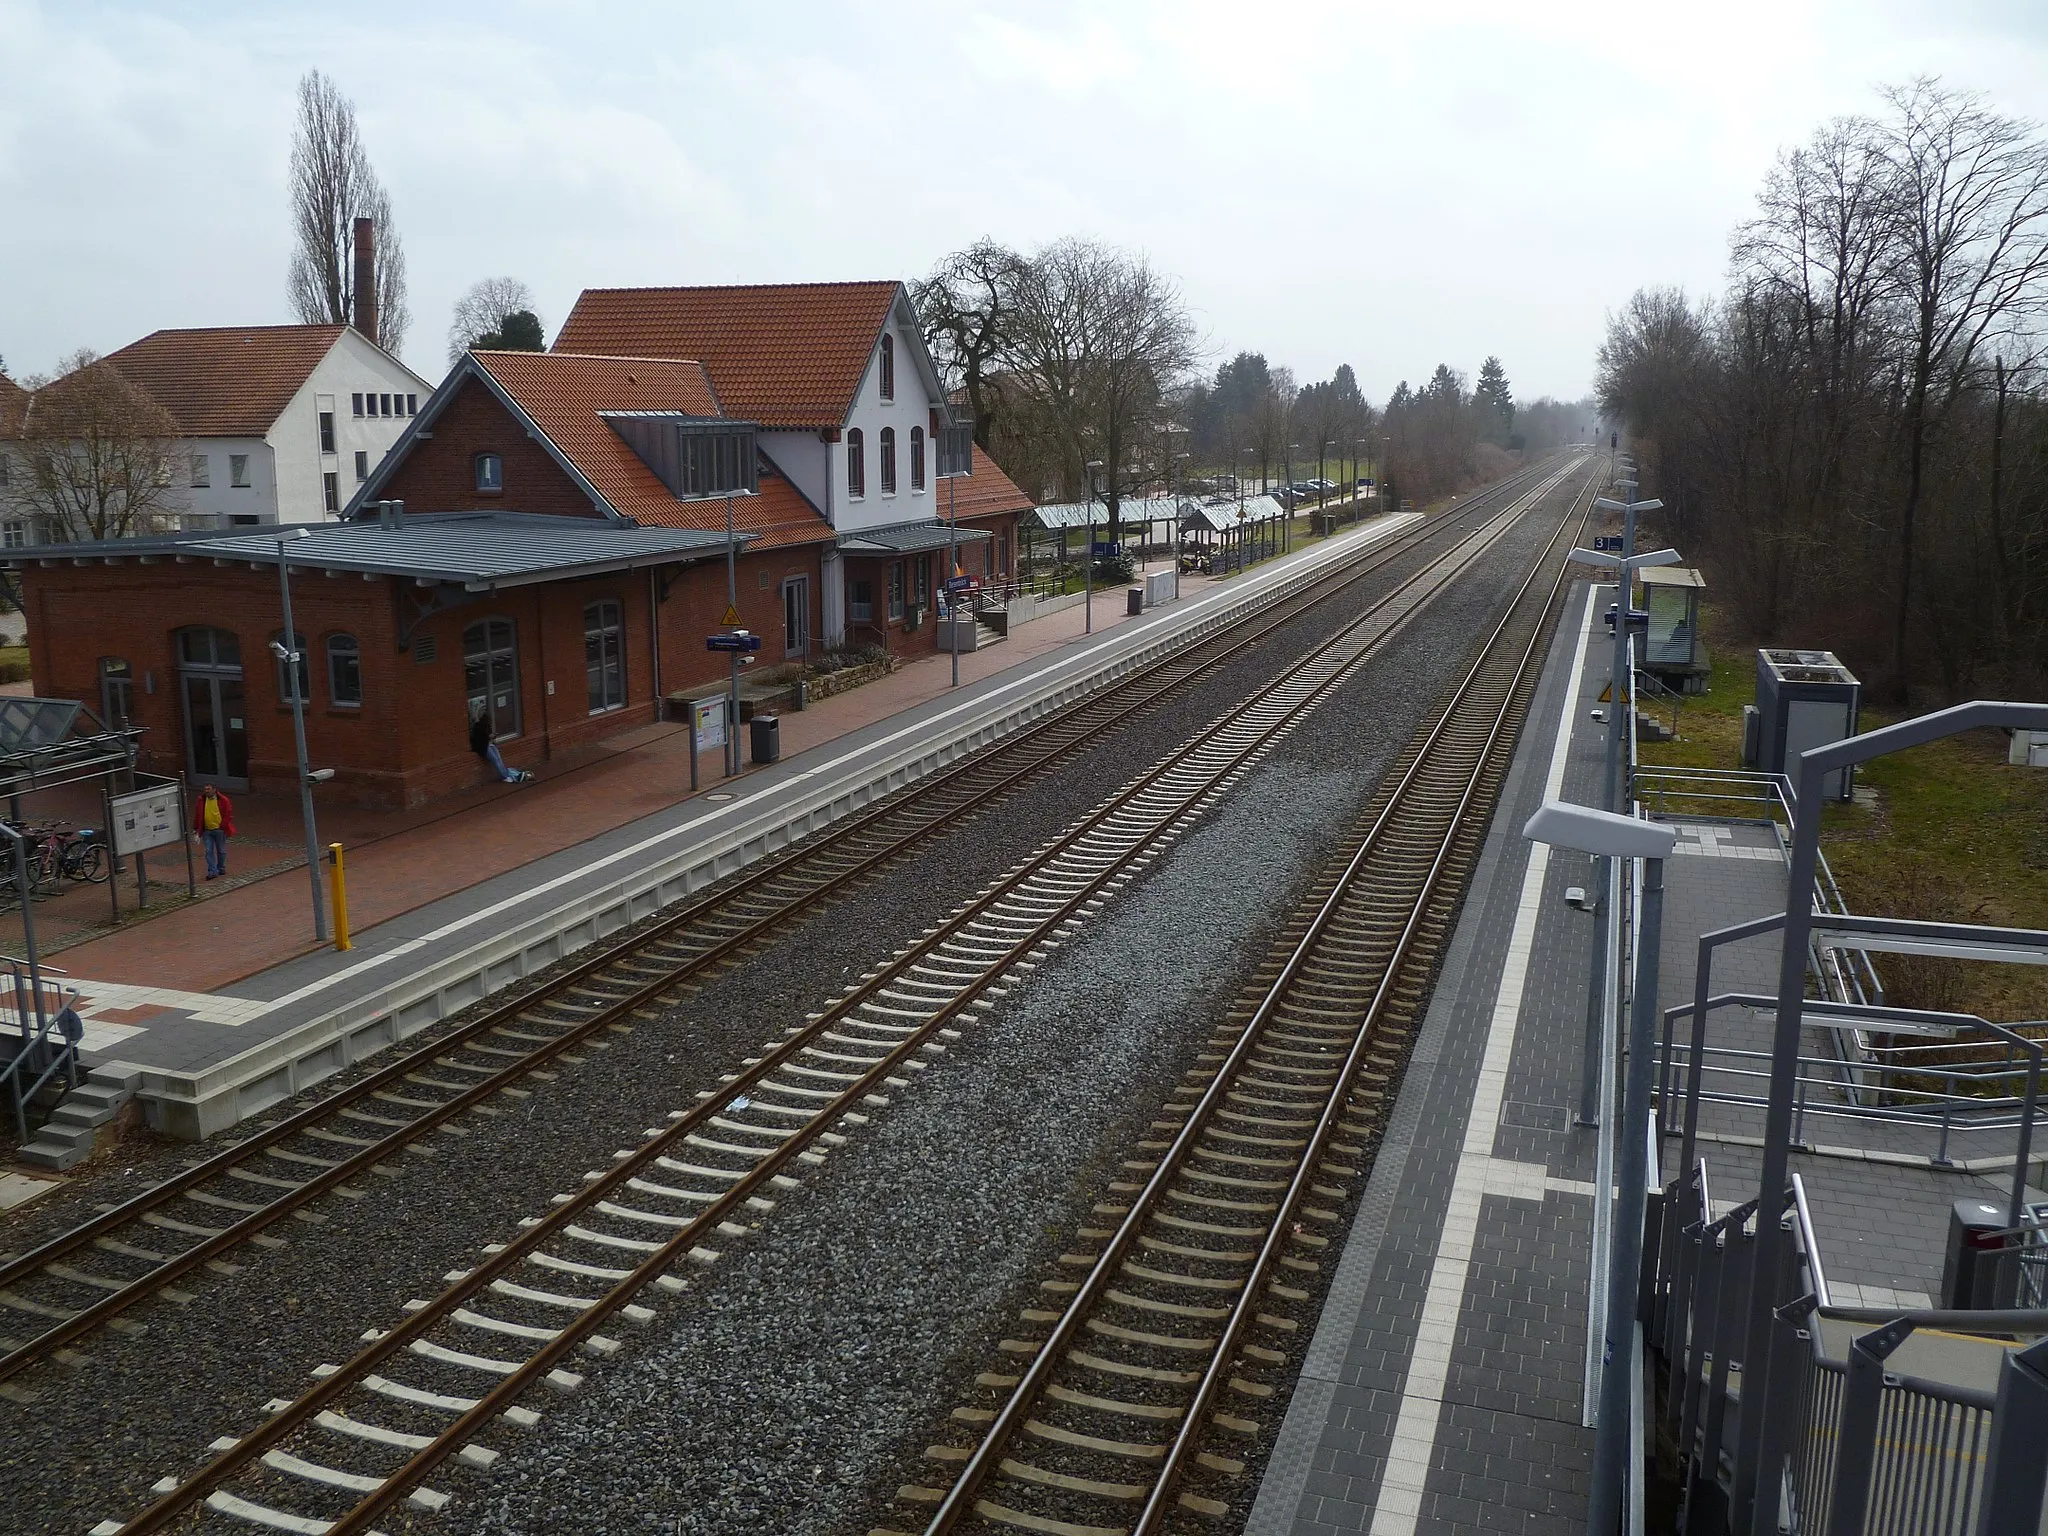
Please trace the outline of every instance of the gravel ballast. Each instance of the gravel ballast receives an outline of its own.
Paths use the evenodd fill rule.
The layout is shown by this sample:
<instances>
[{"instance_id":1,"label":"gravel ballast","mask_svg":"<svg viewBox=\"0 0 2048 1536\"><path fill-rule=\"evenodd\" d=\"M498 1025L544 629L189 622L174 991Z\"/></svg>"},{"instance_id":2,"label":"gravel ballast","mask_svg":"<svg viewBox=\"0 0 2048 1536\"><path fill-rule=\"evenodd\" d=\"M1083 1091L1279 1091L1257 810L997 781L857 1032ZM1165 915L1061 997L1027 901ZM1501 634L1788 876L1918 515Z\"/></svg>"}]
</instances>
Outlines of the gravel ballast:
<instances>
[{"instance_id":1,"label":"gravel ballast","mask_svg":"<svg viewBox=\"0 0 2048 1536\"><path fill-rule=\"evenodd\" d=\"M1098 1159L1114 1160L1223 1002L1331 835L1430 702L1497 601L1491 570L1522 561L1544 516L1529 520L1241 786L1228 803L1005 1001L947 1058L707 1273L574 1398L541 1404L548 1421L490 1474L457 1474L462 1529L696 1529L845 1529L847 1509L949 1405L944 1383L984 1366L1009 1294L1065 1240L1075 1202L1092 1199ZM79 1529L140 1507L156 1477L196 1465L208 1440L255 1423L264 1399L301 1390L319 1360L345 1358L362 1326L380 1322L591 1168L921 928L1364 606L1361 594L1307 616L1003 805L966 823L704 986L668 1019L641 1024L499 1117L473 1118L390 1178L367 1179L367 1199L324 1202L314 1223L286 1222L287 1250L250 1256L239 1274L200 1281L189 1306L147 1305L148 1334L90 1340L88 1369L40 1368L19 1382L39 1395L33 1407L0 1400L1 1530ZM195 1154L187 1146L143 1150L0 1229L16 1250Z\"/></svg>"}]
</instances>

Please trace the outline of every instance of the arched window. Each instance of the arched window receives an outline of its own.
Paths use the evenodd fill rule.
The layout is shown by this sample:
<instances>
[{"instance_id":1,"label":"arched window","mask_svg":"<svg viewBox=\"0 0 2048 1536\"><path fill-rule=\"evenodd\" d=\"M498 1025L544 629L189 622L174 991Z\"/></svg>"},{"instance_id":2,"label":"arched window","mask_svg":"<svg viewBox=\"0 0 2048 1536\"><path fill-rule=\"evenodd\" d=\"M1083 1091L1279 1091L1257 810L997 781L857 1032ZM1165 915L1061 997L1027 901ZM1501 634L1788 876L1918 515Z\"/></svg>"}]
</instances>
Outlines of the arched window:
<instances>
[{"instance_id":1,"label":"arched window","mask_svg":"<svg viewBox=\"0 0 2048 1536\"><path fill-rule=\"evenodd\" d=\"M514 625L506 618L492 618L469 626L463 634L465 689L470 719L482 715L488 718L492 740L515 737L520 733L519 686Z\"/></svg>"},{"instance_id":2,"label":"arched window","mask_svg":"<svg viewBox=\"0 0 2048 1536\"><path fill-rule=\"evenodd\" d=\"M909 443L910 476L912 492L922 492L926 488L925 433L923 428L915 426L910 430Z\"/></svg>"},{"instance_id":3,"label":"arched window","mask_svg":"<svg viewBox=\"0 0 2048 1536\"><path fill-rule=\"evenodd\" d=\"M847 432L845 445L847 464L847 490L850 499L859 499L865 496L865 485L864 433L855 427Z\"/></svg>"},{"instance_id":4,"label":"arched window","mask_svg":"<svg viewBox=\"0 0 2048 1536\"><path fill-rule=\"evenodd\" d=\"M880 430L878 443L879 455L880 488L883 495L894 495L897 491L897 469L896 436L893 428L886 427Z\"/></svg>"},{"instance_id":5,"label":"arched window","mask_svg":"<svg viewBox=\"0 0 2048 1536\"><path fill-rule=\"evenodd\" d=\"M588 711L595 714L621 708L625 701L622 607L615 599L588 604L584 610Z\"/></svg>"},{"instance_id":6,"label":"arched window","mask_svg":"<svg viewBox=\"0 0 2048 1536\"><path fill-rule=\"evenodd\" d=\"M885 401L893 401L895 394L895 364L893 335L885 333L880 341L880 397Z\"/></svg>"},{"instance_id":7,"label":"arched window","mask_svg":"<svg viewBox=\"0 0 2048 1536\"><path fill-rule=\"evenodd\" d=\"M271 640L273 646L283 645L288 651L297 653L295 670L283 657L278 657L276 673L279 703L287 707L292 703L291 672L296 671L299 701L310 702L310 674L304 634L294 634L288 639L281 630L273 633Z\"/></svg>"},{"instance_id":8,"label":"arched window","mask_svg":"<svg viewBox=\"0 0 2048 1536\"><path fill-rule=\"evenodd\" d=\"M495 493L502 491L502 459L497 453L477 453L474 462L474 489L480 492Z\"/></svg>"},{"instance_id":9,"label":"arched window","mask_svg":"<svg viewBox=\"0 0 2048 1536\"><path fill-rule=\"evenodd\" d=\"M360 708L362 701L359 641L350 633L336 633L328 636L326 643L327 670L331 705L341 708Z\"/></svg>"}]
</instances>

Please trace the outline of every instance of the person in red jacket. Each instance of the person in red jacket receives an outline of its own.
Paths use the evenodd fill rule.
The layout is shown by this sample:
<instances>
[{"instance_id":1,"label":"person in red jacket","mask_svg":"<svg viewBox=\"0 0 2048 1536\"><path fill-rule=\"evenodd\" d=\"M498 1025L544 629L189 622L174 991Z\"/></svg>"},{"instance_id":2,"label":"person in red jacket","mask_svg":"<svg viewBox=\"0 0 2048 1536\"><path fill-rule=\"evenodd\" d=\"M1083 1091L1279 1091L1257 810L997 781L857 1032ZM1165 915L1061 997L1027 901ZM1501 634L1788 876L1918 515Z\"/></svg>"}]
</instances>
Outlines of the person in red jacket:
<instances>
[{"instance_id":1,"label":"person in red jacket","mask_svg":"<svg viewBox=\"0 0 2048 1536\"><path fill-rule=\"evenodd\" d=\"M210 880L227 875L227 839L235 834L231 800L212 783L205 784L194 807L193 830L200 838L205 851L206 879Z\"/></svg>"}]
</instances>

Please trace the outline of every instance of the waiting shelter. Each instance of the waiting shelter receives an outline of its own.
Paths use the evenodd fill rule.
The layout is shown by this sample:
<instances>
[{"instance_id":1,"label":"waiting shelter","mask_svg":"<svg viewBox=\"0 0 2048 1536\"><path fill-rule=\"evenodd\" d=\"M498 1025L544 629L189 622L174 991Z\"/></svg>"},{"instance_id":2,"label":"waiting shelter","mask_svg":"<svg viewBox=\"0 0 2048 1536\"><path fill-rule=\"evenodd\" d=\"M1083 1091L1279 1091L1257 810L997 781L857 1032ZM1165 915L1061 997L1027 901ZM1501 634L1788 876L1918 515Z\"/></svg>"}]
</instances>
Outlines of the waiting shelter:
<instances>
[{"instance_id":1,"label":"waiting shelter","mask_svg":"<svg viewBox=\"0 0 2048 1536\"><path fill-rule=\"evenodd\" d=\"M1685 693L1705 692L1711 671L1706 647L1700 635L1699 603L1706 584L1697 569L1680 566L1642 568L1637 574L1645 589L1644 604L1647 615L1647 633L1640 666L1670 687Z\"/></svg>"}]
</instances>

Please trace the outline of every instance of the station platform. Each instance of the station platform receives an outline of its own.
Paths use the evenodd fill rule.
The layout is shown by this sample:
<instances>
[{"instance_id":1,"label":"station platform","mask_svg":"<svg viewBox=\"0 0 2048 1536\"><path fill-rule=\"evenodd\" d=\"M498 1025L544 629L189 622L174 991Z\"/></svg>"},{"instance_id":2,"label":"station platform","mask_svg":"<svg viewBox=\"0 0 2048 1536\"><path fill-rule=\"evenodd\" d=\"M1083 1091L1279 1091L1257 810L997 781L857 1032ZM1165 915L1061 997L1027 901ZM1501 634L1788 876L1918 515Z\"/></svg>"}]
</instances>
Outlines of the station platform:
<instances>
[{"instance_id":1,"label":"station platform","mask_svg":"<svg viewBox=\"0 0 2048 1536\"><path fill-rule=\"evenodd\" d=\"M137 1088L151 1127L191 1139L215 1133L614 929L618 929L1207 631L1230 624L1271 595L1309 582L1326 566L1417 521L1411 514L1368 521L1225 580L1183 575L1181 599L1132 618L1122 587L1096 596L1092 637L1079 604L1023 626L1004 643L960 656L960 688L950 687L950 656L922 658L875 682L781 717L783 759L690 793L686 737L680 727L648 727L523 786L475 790L454 807L415 815L348 850L353 949L342 954L312 941L310 884L303 861L50 956L52 986L78 987L87 1065ZM237 802L238 827L275 843L279 833ZM322 821L321 838L348 841L346 812Z\"/></svg>"},{"instance_id":2,"label":"station platform","mask_svg":"<svg viewBox=\"0 0 2048 1536\"><path fill-rule=\"evenodd\" d=\"M1247 1536L1328 1536L1332 1533L1583 1532L1592 1452L1587 1369L1596 1133L1575 1123L1595 917L1566 903L1567 886L1593 887L1590 859L1530 844L1520 830L1546 797L1595 804L1603 765L1610 638L1598 622L1612 588L1580 584L1561 623L1453 942L1246 1528ZM1816 1106L1791 1161L1804 1183L1835 1304L1925 1308L1938 1292L1950 1206L1961 1198L2006 1199L2011 1170L1985 1173L1954 1148L1945 1166L1920 1134ZM1672 818L1680 837L1666 868L1659 1011L1692 1002L1700 934L1783 910L1787 881L1783 844L1770 824ZM1706 1158L1717 1212L1756 1196L1762 1112L1733 1104L1703 1106L1696 1156ZM1722 947L1714 962L1713 992L1775 993L1778 947L1774 936ZM1733 1054L1764 1047L1770 1020L1737 1008L1716 1012L1708 1043ZM1667 1180L1679 1156L1675 1137L1665 1147ZM1807 1052L1825 1048L1810 1028Z\"/></svg>"}]
</instances>

